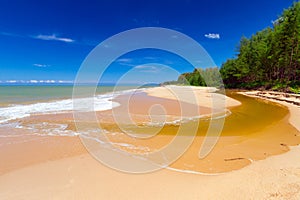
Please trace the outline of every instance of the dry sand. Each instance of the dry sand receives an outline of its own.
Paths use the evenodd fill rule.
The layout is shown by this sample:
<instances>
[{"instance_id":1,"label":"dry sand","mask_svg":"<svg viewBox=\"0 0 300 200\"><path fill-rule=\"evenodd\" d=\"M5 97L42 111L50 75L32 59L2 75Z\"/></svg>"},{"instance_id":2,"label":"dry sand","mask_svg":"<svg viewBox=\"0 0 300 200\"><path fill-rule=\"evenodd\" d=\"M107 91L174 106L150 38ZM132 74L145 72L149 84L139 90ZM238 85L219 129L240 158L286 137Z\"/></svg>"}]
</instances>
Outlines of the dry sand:
<instances>
[{"instance_id":1,"label":"dry sand","mask_svg":"<svg viewBox=\"0 0 300 200\"><path fill-rule=\"evenodd\" d=\"M200 105L204 105L207 107L211 108L216 105L221 105L225 103L224 107L232 107L240 105L240 102L228 97L221 94L214 93L216 90L216 88L211 87L207 87L185 86L180 86L170 85L168 86L151 88L146 91L149 96L153 96L158 97L169 99L178 100L189 103L194 104Z\"/></svg>"},{"instance_id":2,"label":"dry sand","mask_svg":"<svg viewBox=\"0 0 300 200\"><path fill-rule=\"evenodd\" d=\"M0 176L0 199L300 199L300 146L295 147L291 147L291 151L284 154L269 157L264 160L256 161L250 165L240 170L217 175L208 175L190 174L172 171L164 169L154 173L140 175L136 175L121 173L103 166L88 154L84 154L66 158L41 163L29 166L21 169L15 170ZM290 122L300 131L300 108L291 104L280 102L289 108L290 112Z\"/></svg>"}]
</instances>

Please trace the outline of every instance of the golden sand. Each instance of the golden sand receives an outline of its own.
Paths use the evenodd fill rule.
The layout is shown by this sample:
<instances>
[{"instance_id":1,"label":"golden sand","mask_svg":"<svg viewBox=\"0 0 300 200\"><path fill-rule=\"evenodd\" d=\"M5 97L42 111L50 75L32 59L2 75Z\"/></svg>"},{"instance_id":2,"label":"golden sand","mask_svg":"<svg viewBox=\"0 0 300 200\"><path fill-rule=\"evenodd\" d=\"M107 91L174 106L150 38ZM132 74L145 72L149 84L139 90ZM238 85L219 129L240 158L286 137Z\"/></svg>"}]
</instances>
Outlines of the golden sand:
<instances>
[{"instance_id":1,"label":"golden sand","mask_svg":"<svg viewBox=\"0 0 300 200\"><path fill-rule=\"evenodd\" d=\"M221 173L239 169L248 165L253 161L264 159L269 156L287 152L290 146L300 144L299 132L293 127L288 122L289 117L287 109L281 106L265 104L278 111L277 117L276 112L272 113L267 112L264 117L260 116L253 121L245 119L239 116L236 120L235 115L246 109L251 109L241 107L239 102L227 97L227 107L231 106L233 114L229 116L226 122L221 136L217 144L211 153L204 159L199 159L198 154L206 133L209 124L207 121L201 122L194 141L188 150L181 158L171 165L172 168L207 173ZM131 96L123 95L114 99L122 105L111 110L96 113L101 126L114 134L107 134L110 141L114 143L126 143L138 147L143 147L150 152L157 151L170 143L177 133L179 125L166 125L160 130L156 136L145 139L140 139L129 136L121 131L113 118L115 113L126 113L127 108L134 122L141 123L145 121L149 122L149 109L154 105L158 104L164 107L166 115L171 116L179 116L181 113L179 102L171 98L154 97L153 88L150 96L140 94ZM30 142L14 144L1 147L1 159L3 160L0 172L3 173L35 163L86 153L84 146L80 142L79 137L50 137L30 136ZM38 115L29 117L22 120L22 125L33 123L37 124L44 122L63 124L68 124L68 129L76 131L71 114L51 114L49 115ZM204 115L210 113L210 108L193 105L187 102L184 102L186 108L199 109L199 113ZM116 147L132 153L145 153L119 146ZM255 102L253 99L243 100L246 105ZM85 122L87 127L95 122ZM190 137L188 133L186 137Z\"/></svg>"},{"instance_id":2,"label":"golden sand","mask_svg":"<svg viewBox=\"0 0 300 200\"><path fill-rule=\"evenodd\" d=\"M213 152L209 155L209 159L202 161L201 165L215 169L219 165L226 166L222 169L241 169L216 176L207 176L162 170L155 173L136 175L121 173L103 166L89 155L80 144L78 137L38 137L27 144L13 143L11 147L6 146L0 146L2 169L0 179L0 199L130 199L242 199L246 198L251 199L300 199L300 193L300 156L300 148L288 146L298 144L298 136L300 129L299 119L300 113L300 108L289 104L279 102L288 107L290 112L274 121L266 121L267 125L261 130L248 126L239 135L227 135L221 138ZM171 167L189 169L198 161L194 155L199 149L201 142L201 136L198 136L187 153ZM22 120L23 124L44 121L70 123L70 128L74 127L71 123L72 115L62 115L33 116L27 119ZM158 135L156 139L162 144L168 143L172 135ZM242 114L240 109L246 109L239 106L232 109L233 114L229 117L233 118L237 115ZM159 144L143 141L143 145L156 146ZM110 137L116 141L129 138L115 137ZM256 161L249 165L249 157ZM270 156L284 152L288 152L277 156ZM21 159L33 161L25 163ZM230 131L236 130L231 126ZM288 121L294 125L290 127ZM287 110L279 106L278 110L282 109ZM54 146L57 150L50 148Z\"/></svg>"}]
</instances>

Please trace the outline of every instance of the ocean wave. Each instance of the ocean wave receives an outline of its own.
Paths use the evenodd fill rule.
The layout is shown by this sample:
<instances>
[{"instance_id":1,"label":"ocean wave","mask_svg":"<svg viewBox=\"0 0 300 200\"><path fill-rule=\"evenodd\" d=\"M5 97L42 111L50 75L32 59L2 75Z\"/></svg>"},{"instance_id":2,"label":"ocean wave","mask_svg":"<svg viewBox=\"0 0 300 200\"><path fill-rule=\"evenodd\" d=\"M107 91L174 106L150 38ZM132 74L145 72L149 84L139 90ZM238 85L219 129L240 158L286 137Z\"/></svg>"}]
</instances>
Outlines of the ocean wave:
<instances>
[{"instance_id":1,"label":"ocean wave","mask_svg":"<svg viewBox=\"0 0 300 200\"><path fill-rule=\"evenodd\" d=\"M11 120L19 119L23 118L28 117L33 114L55 114L60 113L69 112L74 110L73 103L73 99L64 99L66 100L61 100L49 102L37 103L25 105L13 105L8 107L0 108L0 125ZM120 105L116 102L113 102L112 99L122 94L134 92L138 91L140 92L144 89L130 89L132 90L119 91L112 93L97 95L95 97L87 98L80 98L76 99L76 110L93 111L100 111L109 110ZM91 102L95 103L92 106L87 104Z\"/></svg>"}]
</instances>

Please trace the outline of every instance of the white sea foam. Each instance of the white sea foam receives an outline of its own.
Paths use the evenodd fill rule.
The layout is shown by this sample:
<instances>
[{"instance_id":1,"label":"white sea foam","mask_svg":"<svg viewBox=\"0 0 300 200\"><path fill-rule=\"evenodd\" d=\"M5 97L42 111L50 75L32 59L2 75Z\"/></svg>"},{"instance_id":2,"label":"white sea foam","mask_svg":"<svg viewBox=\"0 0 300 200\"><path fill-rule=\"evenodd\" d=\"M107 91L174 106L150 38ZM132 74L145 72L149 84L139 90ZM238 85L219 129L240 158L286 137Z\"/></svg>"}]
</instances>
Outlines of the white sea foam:
<instances>
[{"instance_id":1,"label":"white sea foam","mask_svg":"<svg viewBox=\"0 0 300 200\"><path fill-rule=\"evenodd\" d=\"M73 103L73 99L67 99L65 100L60 100L51 102L37 103L25 105L15 105L8 107L0 108L0 124L13 120L22 118L27 117L33 114L38 114L59 113L68 112L74 110ZM127 90L125 91L121 91L113 93L98 95L94 97L90 98L84 98L76 99L76 110L85 111L102 111L111 109L115 107L119 106L119 104L115 102L111 101L114 97L125 93L129 93L138 90ZM89 105L92 101L93 105ZM142 91L140 88L138 91Z\"/></svg>"},{"instance_id":2,"label":"white sea foam","mask_svg":"<svg viewBox=\"0 0 300 200\"><path fill-rule=\"evenodd\" d=\"M25 129L30 130L31 135L48 136L75 136L79 135L79 133L67 129L68 125L66 124L58 124L54 123L42 122L43 123L33 124L28 124L21 126L22 125L18 125L14 128Z\"/></svg>"}]
</instances>

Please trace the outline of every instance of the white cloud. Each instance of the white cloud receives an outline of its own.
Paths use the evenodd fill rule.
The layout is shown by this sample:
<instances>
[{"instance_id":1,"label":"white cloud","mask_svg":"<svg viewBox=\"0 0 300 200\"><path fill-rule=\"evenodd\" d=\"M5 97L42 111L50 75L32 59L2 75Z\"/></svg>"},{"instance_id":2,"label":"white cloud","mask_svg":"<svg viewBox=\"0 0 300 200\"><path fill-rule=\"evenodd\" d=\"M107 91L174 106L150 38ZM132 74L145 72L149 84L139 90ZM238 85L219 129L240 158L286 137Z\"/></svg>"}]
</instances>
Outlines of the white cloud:
<instances>
[{"instance_id":1,"label":"white cloud","mask_svg":"<svg viewBox=\"0 0 300 200\"><path fill-rule=\"evenodd\" d=\"M38 83L40 81L34 80L30 80L29 83Z\"/></svg>"},{"instance_id":2,"label":"white cloud","mask_svg":"<svg viewBox=\"0 0 300 200\"><path fill-rule=\"evenodd\" d=\"M41 68L45 67L49 67L51 65L43 64L36 64L38 63L32 65L36 67L41 67Z\"/></svg>"},{"instance_id":3,"label":"white cloud","mask_svg":"<svg viewBox=\"0 0 300 200\"><path fill-rule=\"evenodd\" d=\"M33 36L33 38L43 40L58 41L67 42L65 43L70 43L75 42L75 40L68 38L58 37L54 34L50 35L41 35Z\"/></svg>"},{"instance_id":4,"label":"white cloud","mask_svg":"<svg viewBox=\"0 0 300 200\"><path fill-rule=\"evenodd\" d=\"M43 34L37 35L21 35L13 33L5 32L0 32L0 35L12 37L25 38L29 38L43 40L55 41L59 41L69 43L73 43L76 41L73 39L69 38L59 37L55 34L49 35L41 35ZM75 42L78 44L89 45L94 46L98 44L98 43L93 44L90 42L85 42L81 43Z\"/></svg>"},{"instance_id":5,"label":"white cloud","mask_svg":"<svg viewBox=\"0 0 300 200\"><path fill-rule=\"evenodd\" d=\"M73 81L67 80L8 80L4 81L0 81L0 83L5 83L3 82L7 83L14 84L20 83L25 84L33 84L44 83L48 84L61 83L59 84L68 83L73 83Z\"/></svg>"},{"instance_id":6,"label":"white cloud","mask_svg":"<svg viewBox=\"0 0 300 200\"><path fill-rule=\"evenodd\" d=\"M114 61L120 65L128 66L130 67L134 67L137 65L132 63L133 61L133 59L127 58L119 58L121 59L116 59L118 60Z\"/></svg>"},{"instance_id":7,"label":"white cloud","mask_svg":"<svg viewBox=\"0 0 300 200\"><path fill-rule=\"evenodd\" d=\"M132 62L132 59L128 58L120 58L122 59L117 59L116 62L127 62L125 63L129 62Z\"/></svg>"},{"instance_id":8,"label":"white cloud","mask_svg":"<svg viewBox=\"0 0 300 200\"><path fill-rule=\"evenodd\" d=\"M158 67L151 65L140 65L133 68L140 71L139 72L155 73L157 73L161 71L162 67Z\"/></svg>"},{"instance_id":9,"label":"white cloud","mask_svg":"<svg viewBox=\"0 0 300 200\"><path fill-rule=\"evenodd\" d=\"M148 65L138 65L140 66L136 66L135 69L157 69L157 67Z\"/></svg>"},{"instance_id":10,"label":"white cloud","mask_svg":"<svg viewBox=\"0 0 300 200\"><path fill-rule=\"evenodd\" d=\"M211 33L203 35L207 38L212 39L220 39L220 34L216 33Z\"/></svg>"},{"instance_id":11,"label":"white cloud","mask_svg":"<svg viewBox=\"0 0 300 200\"><path fill-rule=\"evenodd\" d=\"M56 81L52 80L45 80L44 83L56 83Z\"/></svg>"},{"instance_id":12,"label":"white cloud","mask_svg":"<svg viewBox=\"0 0 300 200\"><path fill-rule=\"evenodd\" d=\"M59 79L58 83L73 83L73 81L60 80Z\"/></svg>"},{"instance_id":13,"label":"white cloud","mask_svg":"<svg viewBox=\"0 0 300 200\"><path fill-rule=\"evenodd\" d=\"M42 83L57 83L59 81L51 80L40 80L37 82Z\"/></svg>"},{"instance_id":14,"label":"white cloud","mask_svg":"<svg viewBox=\"0 0 300 200\"><path fill-rule=\"evenodd\" d=\"M133 68L138 69L144 69L149 67L150 66L146 66L140 65Z\"/></svg>"},{"instance_id":15,"label":"white cloud","mask_svg":"<svg viewBox=\"0 0 300 200\"><path fill-rule=\"evenodd\" d=\"M17 81L15 80L7 80L6 83L17 83Z\"/></svg>"}]
</instances>

